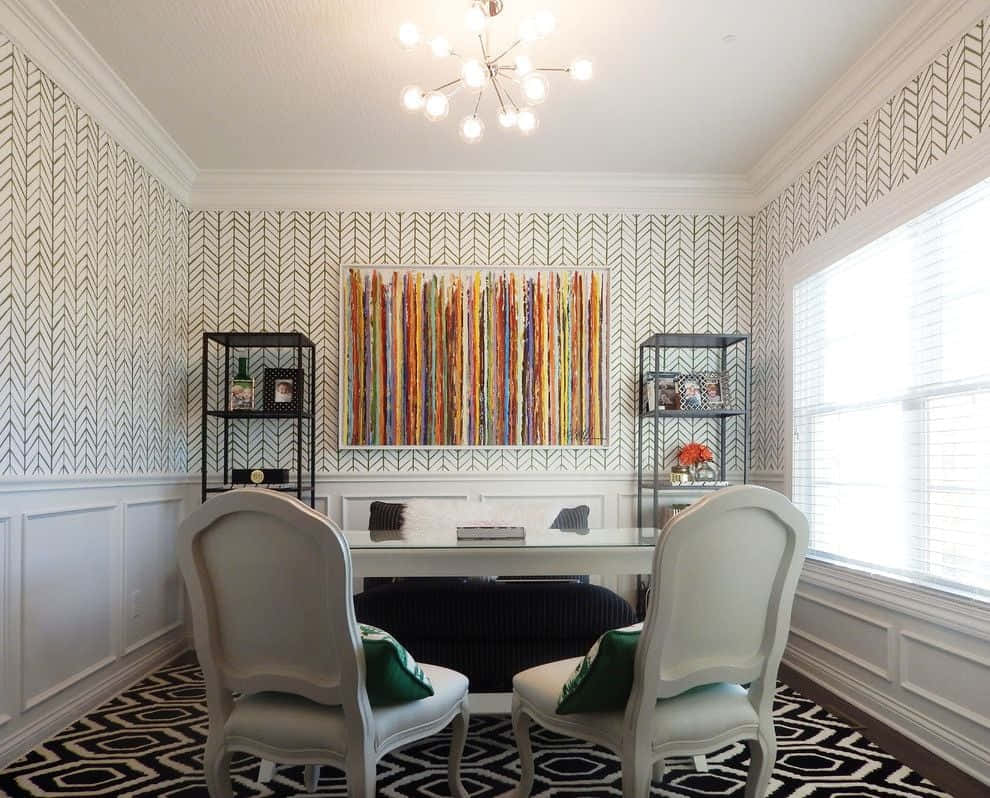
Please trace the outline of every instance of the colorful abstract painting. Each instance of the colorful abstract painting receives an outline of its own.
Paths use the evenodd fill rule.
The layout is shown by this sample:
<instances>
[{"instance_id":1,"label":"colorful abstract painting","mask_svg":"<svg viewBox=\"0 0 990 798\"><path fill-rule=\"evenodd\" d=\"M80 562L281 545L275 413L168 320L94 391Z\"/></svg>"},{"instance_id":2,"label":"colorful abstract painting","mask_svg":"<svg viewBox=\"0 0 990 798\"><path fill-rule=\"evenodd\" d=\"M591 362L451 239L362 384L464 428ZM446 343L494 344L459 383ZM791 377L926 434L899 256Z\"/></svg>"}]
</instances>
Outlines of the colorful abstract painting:
<instances>
[{"instance_id":1,"label":"colorful abstract painting","mask_svg":"<svg viewBox=\"0 0 990 798\"><path fill-rule=\"evenodd\" d=\"M397 269L363 267L344 270L342 295L341 442L344 446L597 446L606 444L606 420L608 316L607 273L595 270L533 269Z\"/></svg>"}]
</instances>

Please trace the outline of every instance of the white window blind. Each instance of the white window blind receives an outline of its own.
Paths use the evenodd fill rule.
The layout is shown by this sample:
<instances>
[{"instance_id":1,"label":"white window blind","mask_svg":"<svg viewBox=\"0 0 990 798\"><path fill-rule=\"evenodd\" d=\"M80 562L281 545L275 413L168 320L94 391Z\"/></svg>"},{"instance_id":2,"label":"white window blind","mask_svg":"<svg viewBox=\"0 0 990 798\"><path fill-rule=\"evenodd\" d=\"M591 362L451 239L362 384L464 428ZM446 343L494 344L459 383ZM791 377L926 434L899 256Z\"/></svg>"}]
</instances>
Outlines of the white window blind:
<instances>
[{"instance_id":1,"label":"white window blind","mask_svg":"<svg viewBox=\"0 0 990 798\"><path fill-rule=\"evenodd\" d=\"M819 555L986 599L990 598L990 181L985 181L795 285L793 292L793 499L811 520L811 549Z\"/></svg>"}]
</instances>

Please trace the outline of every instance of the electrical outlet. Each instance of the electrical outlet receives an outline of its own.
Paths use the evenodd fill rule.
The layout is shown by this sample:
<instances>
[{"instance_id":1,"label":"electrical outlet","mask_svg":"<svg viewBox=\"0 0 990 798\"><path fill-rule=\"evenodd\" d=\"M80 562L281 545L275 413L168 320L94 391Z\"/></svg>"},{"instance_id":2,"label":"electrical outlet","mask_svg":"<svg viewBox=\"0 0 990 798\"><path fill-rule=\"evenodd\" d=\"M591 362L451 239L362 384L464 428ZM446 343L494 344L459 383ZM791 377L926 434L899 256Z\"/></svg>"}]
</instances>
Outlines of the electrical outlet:
<instances>
[{"instance_id":1,"label":"electrical outlet","mask_svg":"<svg viewBox=\"0 0 990 798\"><path fill-rule=\"evenodd\" d=\"M130 614L131 618L138 618L142 613L143 596L141 590L135 590L131 596L131 610Z\"/></svg>"}]
</instances>

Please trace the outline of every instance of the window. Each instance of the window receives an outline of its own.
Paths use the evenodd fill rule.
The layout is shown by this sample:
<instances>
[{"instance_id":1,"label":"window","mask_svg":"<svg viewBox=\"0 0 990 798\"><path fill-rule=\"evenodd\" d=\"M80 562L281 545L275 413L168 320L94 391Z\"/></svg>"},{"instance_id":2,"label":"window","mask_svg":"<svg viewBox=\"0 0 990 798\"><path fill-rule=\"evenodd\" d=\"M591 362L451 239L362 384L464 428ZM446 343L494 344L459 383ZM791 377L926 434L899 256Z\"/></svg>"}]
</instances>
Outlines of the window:
<instances>
[{"instance_id":1,"label":"window","mask_svg":"<svg viewBox=\"0 0 990 798\"><path fill-rule=\"evenodd\" d=\"M811 520L811 548L816 555L990 600L990 210L990 181L985 181L795 285L793 292L793 499Z\"/></svg>"}]
</instances>

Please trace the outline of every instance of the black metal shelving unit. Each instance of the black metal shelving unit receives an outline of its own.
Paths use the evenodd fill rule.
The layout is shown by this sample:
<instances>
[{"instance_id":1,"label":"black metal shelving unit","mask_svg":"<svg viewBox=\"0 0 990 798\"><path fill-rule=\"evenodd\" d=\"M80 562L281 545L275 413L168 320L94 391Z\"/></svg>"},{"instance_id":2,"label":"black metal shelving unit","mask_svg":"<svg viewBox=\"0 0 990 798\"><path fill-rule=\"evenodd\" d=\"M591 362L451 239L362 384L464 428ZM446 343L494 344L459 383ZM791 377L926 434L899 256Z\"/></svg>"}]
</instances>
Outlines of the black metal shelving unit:
<instances>
[{"instance_id":1,"label":"black metal shelving unit","mask_svg":"<svg viewBox=\"0 0 990 798\"><path fill-rule=\"evenodd\" d=\"M683 494L698 493L718 488L695 484L683 485L671 484L661 460L659 424L675 419L713 419L718 421L719 440L717 445L720 481L727 479L727 427L730 419L737 419L743 424L743 483L748 482L749 444L749 396L750 356L749 336L744 334L660 334L651 336L639 345L637 444L637 526L661 527L659 515L661 493ZM646 411L646 372L657 373L680 371L684 369L669 368L667 355L672 353L682 362L685 350L706 350L706 368L692 368L690 372L717 371L727 374L731 384L729 394L734 401L732 406L715 409L659 410L659 388L654 380L655 399L652 411ZM652 451L644 449L644 428L652 424L651 440L646 442ZM651 513L644 513L644 496L650 498ZM647 471L647 459L653 467ZM696 361L693 351L691 361Z\"/></svg>"},{"instance_id":2,"label":"black metal shelving unit","mask_svg":"<svg viewBox=\"0 0 990 798\"><path fill-rule=\"evenodd\" d=\"M204 332L202 348L201 500L205 502L208 495L233 490L231 462L231 425L251 419L295 420L294 461L295 483L265 486L272 490L294 494L302 501L306 495L310 506L315 507L315 439L316 373L315 344L302 333L247 332ZM296 411L230 410L230 391L232 351L253 349L295 349L294 364L303 374L304 395ZM223 471L221 485L209 485L208 460L209 418L222 419ZM223 397L210 397L210 344L221 347ZM305 459L308 467L308 484L304 485L304 449L308 449ZM264 467L276 467L271 464L255 464ZM254 394L258 396L257 381ZM304 353L308 362L304 364ZM214 407L222 403L222 408Z\"/></svg>"}]
</instances>

